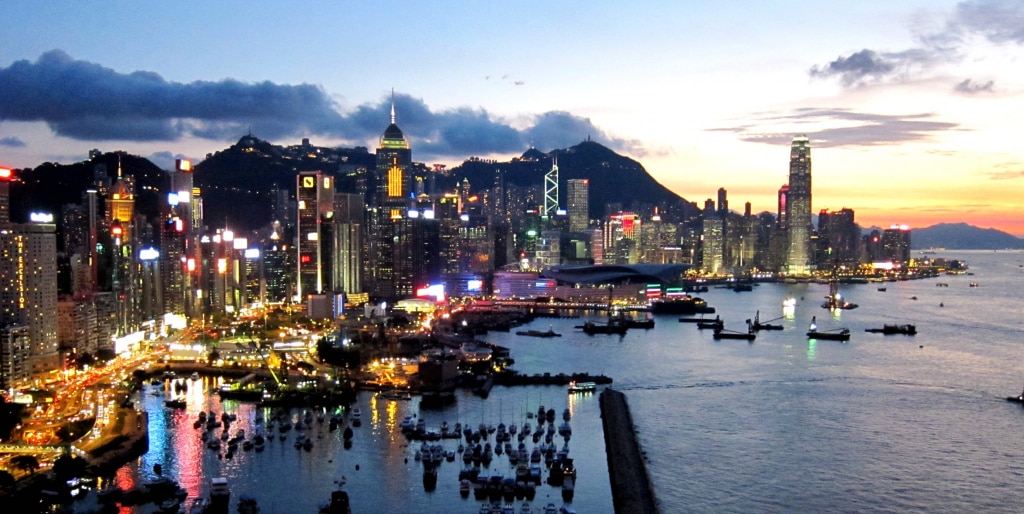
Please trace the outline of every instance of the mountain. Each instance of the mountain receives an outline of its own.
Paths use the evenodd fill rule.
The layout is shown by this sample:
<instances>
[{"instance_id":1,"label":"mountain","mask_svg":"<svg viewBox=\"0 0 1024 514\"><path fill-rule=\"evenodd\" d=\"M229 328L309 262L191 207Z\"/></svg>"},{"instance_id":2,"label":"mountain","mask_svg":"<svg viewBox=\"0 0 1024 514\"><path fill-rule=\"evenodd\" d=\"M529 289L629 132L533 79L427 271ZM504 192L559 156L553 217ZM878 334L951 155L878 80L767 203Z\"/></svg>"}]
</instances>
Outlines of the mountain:
<instances>
[{"instance_id":1,"label":"mountain","mask_svg":"<svg viewBox=\"0 0 1024 514\"><path fill-rule=\"evenodd\" d=\"M618 209L640 213L651 213L656 206L665 221L681 221L697 214L697 208L656 181L639 162L623 156L596 142L584 141L574 146L544 153L532 147L520 157L504 162L470 159L449 171L457 183L468 180L474 190L492 188L499 170L505 183L523 187L544 187L544 175L549 172L556 161L559 169L559 206L567 206L565 181L572 179L589 179L589 218L594 219L605 217L607 205L615 204Z\"/></svg>"},{"instance_id":2,"label":"mountain","mask_svg":"<svg viewBox=\"0 0 1024 514\"><path fill-rule=\"evenodd\" d=\"M992 228L984 229L964 223L943 223L920 229L913 229L911 235L911 244L914 249L940 248L953 249L981 249L985 250L1006 249L1024 249L1024 240L1007 233Z\"/></svg>"},{"instance_id":3,"label":"mountain","mask_svg":"<svg viewBox=\"0 0 1024 514\"><path fill-rule=\"evenodd\" d=\"M299 171L320 170L335 176L339 191L354 190L350 171L357 167L373 168L377 159L362 146L351 149L318 147L307 144L284 146L275 145L247 134L233 145L211 155L194 167L194 184L201 189L204 203L204 216L210 226L227 226L244 230L254 230L268 225L271 221L272 190L279 188L294 197L296 176Z\"/></svg>"}]
</instances>

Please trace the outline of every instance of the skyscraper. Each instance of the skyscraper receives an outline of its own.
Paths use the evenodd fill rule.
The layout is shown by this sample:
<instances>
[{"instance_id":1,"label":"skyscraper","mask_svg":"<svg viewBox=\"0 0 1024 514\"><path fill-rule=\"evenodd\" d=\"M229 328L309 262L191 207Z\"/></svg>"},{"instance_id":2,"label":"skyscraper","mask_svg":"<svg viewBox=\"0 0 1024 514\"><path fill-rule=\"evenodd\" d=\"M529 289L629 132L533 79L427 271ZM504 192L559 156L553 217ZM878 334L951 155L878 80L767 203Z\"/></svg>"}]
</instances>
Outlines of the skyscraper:
<instances>
[{"instance_id":1,"label":"skyscraper","mask_svg":"<svg viewBox=\"0 0 1024 514\"><path fill-rule=\"evenodd\" d=\"M569 231L575 233L582 233L586 231L589 224L589 179L571 179L567 181L567 204L569 220Z\"/></svg>"},{"instance_id":2,"label":"skyscraper","mask_svg":"<svg viewBox=\"0 0 1024 514\"><path fill-rule=\"evenodd\" d=\"M318 171L303 171L298 174L296 187L298 235L296 245L298 269L297 292L300 301L304 301L304 296L309 293L327 291L329 287L329 259L330 253L326 251L333 243L333 234L325 230L324 224L333 223L334 201L334 189L333 178Z\"/></svg>"},{"instance_id":3,"label":"skyscraper","mask_svg":"<svg viewBox=\"0 0 1024 514\"><path fill-rule=\"evenodd\" d=\"M51 223L35 223L21 224L7 223L0 225L0 327L17 326L25 327L27 339L13 345L20 348L18 355L13 355L13 362L25 362L22 375L13 379L39 377L60 369L60 357L58 352L57 281L56 249L56 226ZM3 336L12 342L13 332Z\"/></svg>"},{"instance_id":4,"label":"skyscraper","mask_svg":"<svg viewBox=\"0 0 1024 514\"><path fill-rule=\"evenodd\" d=\"M788 242L788 250L786 262L786 272L792 275L808 274L813 270L810 244L811 222L811 160L809 139L805 136L797 136L792 140L786 214Z\"/></svg>"}]
</instances>

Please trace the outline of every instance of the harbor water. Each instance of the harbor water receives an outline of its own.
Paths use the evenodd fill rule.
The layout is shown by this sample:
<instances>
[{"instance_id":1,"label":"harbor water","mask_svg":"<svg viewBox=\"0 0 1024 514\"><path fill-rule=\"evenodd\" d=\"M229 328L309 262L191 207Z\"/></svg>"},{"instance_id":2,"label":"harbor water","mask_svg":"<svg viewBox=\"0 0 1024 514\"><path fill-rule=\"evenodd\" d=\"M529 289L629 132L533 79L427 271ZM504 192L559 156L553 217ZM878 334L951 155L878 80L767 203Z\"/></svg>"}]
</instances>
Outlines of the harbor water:
<instances>
[{"instance_id":1,"label":"harbor water","mask_svg":"<svg viewBox=\"0 0 1024 514\"><path fill-rule=\"evenodd\" d=\"M783 331L761 331L754 342L712 339L712 333L668 315L657 316L655 329L630 331L625 335L586 335L574 328L584 319L538 319L525 328L560 332L563 337L533 338L493 332L480 338L511 349L516 369L525 373L587 372L612 376L615 388L626 393L661 512L1022 512L1024 504L1016 487L1024 477L1024 441L1018 430L1024 422L1024 407L1004 399L1019 394L1024 383L1024 252L944 252L936 256L966 260L973 274L909 281L846 285L840 291L860 308L832 313L821 307L828 284L760 284L748 293L716 288L700 295L716 308L727 329L745 330L745 321L759 312L761 321L784 325ZM581 514L613 511L597 395L567 396L564 386L495 387L486 401L461 391L455 403L441 410L420 409L418 400L387 400L369 392L359 396L362 426L355 428L351 448L345 448L341 434L316 423L304 432L314 441L311 451L294 448L295 430L258 453L237 451L229 460L205 448L192 424L200 410L235 412L239 420L231 426L251 434L256 413L254 405L223 402L197 387L189 388L187 410L167 410L159 397L143 391L140 402L150 413L150 452L121 469L115 478L124 488L152 476L154 463L182 484L190 498L207 494L210 477L227 476L234 504L241 495L255 497L263 513L316 512L343 476L354 512L478 512L482 502L459 496L460 457L440 465L436 490L425 491L422 465L413 458L420 443L407 441L397 426L407 414L424 419L428 429L442 424L522 424L541 404L560 413L569 408L573 433L568 445L578 472L572 507ZM843 327L851 330L850 342L808 340L805 333L813 317L821 330ZM563 505L560 489L545 484L538 487L533 512L547 504ZM917 336L887 335L864 332L887 324L916 324ZM497 455L483 473L514 476L507 457ZM782 308L786 297L797 300L792 311ZM446 449L455 449L458 439L440 440Z\"/></svg>"}]
</instances>

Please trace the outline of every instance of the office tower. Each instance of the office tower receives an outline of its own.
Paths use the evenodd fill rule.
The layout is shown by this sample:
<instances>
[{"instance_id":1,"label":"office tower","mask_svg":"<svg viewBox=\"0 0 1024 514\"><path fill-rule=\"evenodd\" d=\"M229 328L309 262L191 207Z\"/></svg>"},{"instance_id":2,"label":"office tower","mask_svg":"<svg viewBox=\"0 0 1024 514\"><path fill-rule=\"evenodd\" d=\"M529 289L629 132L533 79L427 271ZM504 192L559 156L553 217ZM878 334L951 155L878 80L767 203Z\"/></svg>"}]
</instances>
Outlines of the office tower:
<instances>
[{"instance_id":1,"label":"office tower","mask_svg":"<svg viewBox=\"0 0 1024 514\"><path fill-rule=\"evenodd\" d=\"M167 313L182 316L198 316L202 311L194 312L191 308L191 290L186 281L186 276L199 271L201 260L197 260L188 253L187 236L187 222L183 214L183 208L176 193L171 193L166 196L166 203L162 207L162 215L160 227L160 263L159 268L163 290L162 304ZM187 304L191 309L186 310Z\"/></svg>"},{"instance_id":2,"label":"office tower","mask_svg":"<svg viewBox=\"0 0 1024 514\"><path fill-rule=\"evenodd\" d=\"M727 191L723 188L719 188L717 196L718 198L718 210L719 216L724 218L728 211Z\"/></svg>"},{"instance_id":3,"label":"office tower","mask_svg":"<svg viewBox=\"0 0 1024 514\"><path fill-rule=\"evenodd\" d=\"M789 185L782 185L778 191L777 210L777 216L776 225L781 230L786 230L788 226L788 203Z\"/></svg>"},{"instance_id":4,"label":"office tower","mask_svg":"<svg viewBox=\"0 0 1024 514\"><path fill-rule=\"evenodd\" d=\"M892 225L882 233L882 259L892 262L897 269L906 270L909 266L911 242L911 231L907 225Z\"/></svg>"},{"instance_id":5,"label":"office tower","mask_svg":"<svg viewBox=\"0 0 1024 514\"><path fill-rule=\"evenodd\" d=\"M411 191L409 174L412 163L410 146L403 133L396 123L396 117L394 103L391 107L390 123L380 138L376 154L376 195L377 205L400 209L404 212L404 205L407 209L409 195Z\"/></svg>"},{"instance_id":6,"label":"office tower","mask_svg":"<svg viewBox=\"0 0 1024 514\"><path fill-rule=\"evenodd\" d=\"M134 273L135 265L134 182L132 178L122 176L119 166L117 179L108 192L106 202L106 219L112 240L111 281L111 289L117 301L116 322L118 328L117 335L121 336L134 331L137 324L136 318L139 311L136 304L137 296L134 289L135 279Z\"/></svg>"},{"instance_id":7,"label":"office tower","mask_svg":"<svg viewBox=\"0 0 1024 514\"><path fill-rule=\"evenodd\" d=\"M363 291L362 278L362 243L365 211L364 196L356 194L336 193L334 200L334 224L332 252L332 266L331 289L336 292L356 293Z\"/></svg>"},{"instance_id":8,"label":"office tower","mask_svg":"<svg viewBox=\"0 0 1024 514\"><path fill-rule=\"evenodd\" d=\"M413 287L412 280L414 263L407 262L414 254L412 236L414 228L411 224L409 212L413 200L410 196L409 172L412 162L410 146L403 133L396 124L395 108L392 104L390 123L380 138L376 161L376 193L368 213L368 224L363 281L364 290L377 298L398 299L411 295Z\"/></svg>"},{"instance_id":9,"label":"office tower","mask_svg":"<svg viewBox=\"0 0 1024 514\"><path fill-rule=\"evenodd\" d=\"M551 170L545 174L544 185L544 199L542 215L550 218L554 217L559 207L558 199L559 173L559 169L557 165L557 156L554 156Z\"/></svg>"},{"instance_id":10,"label":"office tower","mask_svg":"<svg viewBox=\"0 0 1024 514\"><path fill-rule=\"evenodd\" d=\"M21 349L19 354L12 357L12 362L24 362L24 373L17 379L40 378L61 368L60 356L58 352L57 281L57 253L56 226L51 223L39 223L19 224L8 223L0 225L0 327L17 326L25 327L28 340L24 342L16 332L5 333L6 341Z\"/></svg>"},{"instance_id":11,"label":"office tower","mask_svg":"<svg viewBox=\"0 0 1024 514\"><path fill-rule=\"evenodd\" d=\"M722 271L724 262L724 230L725 220L714 217L704 218L702 225L702 250L701 257L702 263L701 268L704 273L715 275Z\"/></svg>"},{"instance_id":12,"label":"office tower","mask_svg":"<svg viewBox=\"0 0 1024 514\"><path fill-rule=\"evenodd\" d=\"M318 171L302 171L296 177L297 221L296 255L297 263L297 296L302 302L306 294L327 291L330 265L328 250L332 242L332 237L328 237L332 231L331 226L325 226L333 223L334 205L334 187L333 178Z\"/></svg>"},{"instance_id":13,"label":"office tower","mask_svg":"<svg viewBox=\"0 0 1024 514\"><path fill-rule=\"evenodd\" d=\"M788 235L788 251L786 263L786 272L792 275L808 274L813 270L810 244L811 226L811 160L809 139L805 136L798 136L793 139L791 148L788 190L786 202L786 223Z\"/></svg>"},{"instance_id":14,"label":"office tower","mask_svg":"<svg viewBox=\"0 0 1024 514\"><path fill-rule=\"evenodd\" d=\"M861 240L860 229L854 221L854 213L852 209L845 208L834 212L824 208L819 212L818 231L821 240L822 250L822 255L818 263L818 269L829 269L836 264L849 267L856 267L859 262L859 248Z\"/></svg>"},{"instance_id":15,"label":"office tower","mask_svg":"<svg viewBox=\"0 0 1024 514\"><path fill-rule=\"evenodd\" d=\"M586 231L589 224L589 179L571 179L567 181L567 207L569 219L569 231L575 233L582 233Z\"/></svg>"}]
</instances>

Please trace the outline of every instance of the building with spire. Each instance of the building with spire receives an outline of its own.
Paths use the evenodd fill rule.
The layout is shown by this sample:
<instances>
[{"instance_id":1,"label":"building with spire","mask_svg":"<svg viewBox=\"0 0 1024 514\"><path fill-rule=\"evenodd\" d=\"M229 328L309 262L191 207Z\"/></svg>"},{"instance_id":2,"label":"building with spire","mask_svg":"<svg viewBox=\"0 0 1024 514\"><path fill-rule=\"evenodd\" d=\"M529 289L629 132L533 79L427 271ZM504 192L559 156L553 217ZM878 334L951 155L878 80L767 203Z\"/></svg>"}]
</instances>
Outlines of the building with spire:
<instances>
[{"instance_id":1,"label":"building with spire","mask_svg":"<svg viewBox=\"0 0 1024 514\"><path fill-rule=\"evenodd\" d=\"M785 219L788 247L785 270L789 275L806 275L814 270L810 240L812 228L811 217L811 148L807 136L797 136L792 141L790 158L788 190L786 196Z\"/></svg>"}]
</instances>

